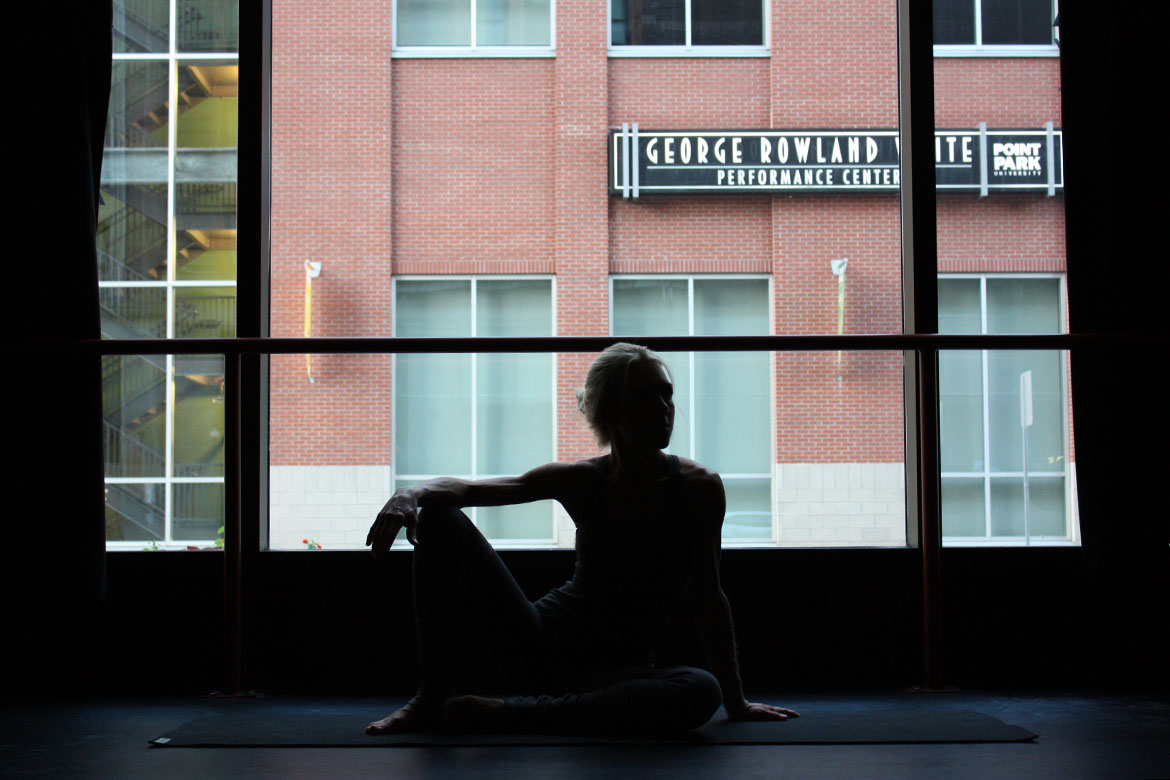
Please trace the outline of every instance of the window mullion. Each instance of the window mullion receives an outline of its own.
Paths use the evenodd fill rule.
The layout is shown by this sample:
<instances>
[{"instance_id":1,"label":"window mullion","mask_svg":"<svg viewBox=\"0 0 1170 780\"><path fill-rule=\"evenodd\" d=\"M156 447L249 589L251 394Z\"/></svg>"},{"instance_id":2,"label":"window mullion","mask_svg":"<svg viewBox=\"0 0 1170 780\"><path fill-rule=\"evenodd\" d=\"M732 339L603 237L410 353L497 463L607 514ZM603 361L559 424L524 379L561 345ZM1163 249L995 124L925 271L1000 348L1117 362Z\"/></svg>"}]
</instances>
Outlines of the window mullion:
<instances>
[{"instance_id":1,"label":"window mullion","mask_svg":"<svg viewBox=\"0 0 1170 780\"><path fill-rule=\"evenodd\" d=\"M477 46L477 0L469 0L470 10L470 48L474 50Z\"/></svg>"},{"instance_id":2,"label":"window mullion","mask_svg":"<svg viewBox=\"0 0 1170 780\"><path fill-rule=\"evenodd\" d=\"M982 46L982 0L974 0L974 18L975 46Z\"/></svg>"},{"instance_id":3,"label":"window mullion","mask_svg":"<svg viewBox=\"0 0 1170 780\"><path fill-rule=\"evenodd\" d=\"M692 0L684 0L685 36L684 34L685 45L688 50L692 47Z\"/></svg>"}]
</instances>

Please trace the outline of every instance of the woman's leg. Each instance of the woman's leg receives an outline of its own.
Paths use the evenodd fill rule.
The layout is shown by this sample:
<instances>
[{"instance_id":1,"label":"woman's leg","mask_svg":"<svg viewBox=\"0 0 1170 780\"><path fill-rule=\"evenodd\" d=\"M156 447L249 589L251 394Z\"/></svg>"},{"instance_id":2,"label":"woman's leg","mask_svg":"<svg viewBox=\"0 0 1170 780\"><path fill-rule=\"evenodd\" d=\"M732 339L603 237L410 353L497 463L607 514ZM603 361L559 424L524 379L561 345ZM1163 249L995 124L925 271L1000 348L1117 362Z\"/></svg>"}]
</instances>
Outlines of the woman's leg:
<instances>
[{"instance_id":1,"label":"woman's leg","mask_svg":"<svg viewBox=\"0 0 1170 780\"><path fill-rule=\"evenodd\" d=\"M400 729L391 722L393 715L367 729L374 733L440 725L443 702L454 693L456 668L468 621L485 644L512 656L533 645L540 631L540 616L487 540L460 510L428 508L419 513L418 543L413 552L413 584L420 684L416 695L405 708L422 715Z\"/></svg>"},{"instance_id":2,"label":"woman's leg","mask_svg":"<svg viewBox=\"0 0 1170 780\"><path fill-rule=\"evenodd\" d=\"M575 733L583 732L642 733L686 731L704 725L717 710L721 701L721 689L716 679L707 671L693 667L676 666L659 669L634 668L600 673L585 681L586 692L561 696L516 697L506 698L493 726L520 731Z\"/></svg>"}]
</instances>

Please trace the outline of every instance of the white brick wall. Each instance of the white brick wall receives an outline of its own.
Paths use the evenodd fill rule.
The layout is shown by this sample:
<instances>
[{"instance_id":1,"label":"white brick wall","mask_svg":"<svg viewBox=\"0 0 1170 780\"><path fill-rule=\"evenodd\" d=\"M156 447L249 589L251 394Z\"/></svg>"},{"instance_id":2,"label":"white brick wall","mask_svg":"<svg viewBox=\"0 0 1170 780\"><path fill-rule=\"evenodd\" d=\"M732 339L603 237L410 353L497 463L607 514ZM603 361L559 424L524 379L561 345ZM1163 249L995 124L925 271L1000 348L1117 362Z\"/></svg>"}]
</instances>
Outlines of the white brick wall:
<instances>
[{"instance_id":1,"label":"white brick wall","mask_svg":"<svg viewBox=\"0 0 1170 780\"><path fill-rule=\"evenodd\" d=\"M904 465L899 463L865 464L776 464L774 511L778 520L778 545L788 547L811 546L903 546L906 542Z\"/></svg>"},{"instance_id":2,"label":"white brick wall","mask_svg":"<svg viewBox=\"0 0 1170 780\"><path fill-rule=\"evenodd\" d=\"M374 517L390 496L390 466L272 466L270 470L270 549L306 549L302 539L313 539L327 549L361 549Z\"/></svg>"}]
</instances>

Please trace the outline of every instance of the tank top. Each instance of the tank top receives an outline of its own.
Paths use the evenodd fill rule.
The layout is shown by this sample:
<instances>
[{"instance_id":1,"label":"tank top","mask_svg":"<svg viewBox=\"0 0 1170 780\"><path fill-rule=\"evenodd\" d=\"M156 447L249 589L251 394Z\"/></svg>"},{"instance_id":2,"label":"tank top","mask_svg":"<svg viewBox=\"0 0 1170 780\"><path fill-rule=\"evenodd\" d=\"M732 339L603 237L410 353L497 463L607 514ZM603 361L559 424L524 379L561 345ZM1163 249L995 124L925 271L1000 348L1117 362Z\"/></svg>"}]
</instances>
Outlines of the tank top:
<instances>
[{"instance_id":1,"label":"tank top","mask_svg":"<svg viewBox=\"0 0 1170 780\"><path fill-rule=\"evenodd\" d=\"M668 621L685 596L693 574L690 516L681 505L681 480L678 456L670 455L666 505L657 516L645 516L617 523L604 508L603 489L610 462L608 455L600 458L591 495L579 505L564 505L576 524L576 563L572 579L535 602L546 622L562 632L574 645L587 647L592 655L614 662L652 666L655 648Z\"/></svg>"}]
</instances>

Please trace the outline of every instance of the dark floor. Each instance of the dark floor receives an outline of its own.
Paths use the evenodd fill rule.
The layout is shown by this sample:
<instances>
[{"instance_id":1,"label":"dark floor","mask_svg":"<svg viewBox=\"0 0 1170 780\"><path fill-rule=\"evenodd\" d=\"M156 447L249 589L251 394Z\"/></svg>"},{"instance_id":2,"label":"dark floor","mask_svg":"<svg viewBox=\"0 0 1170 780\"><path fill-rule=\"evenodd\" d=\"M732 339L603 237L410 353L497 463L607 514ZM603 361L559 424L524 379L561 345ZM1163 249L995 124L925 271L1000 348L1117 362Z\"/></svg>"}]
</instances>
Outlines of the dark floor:
<instances>
[{"instance_id":1,"label":"dark floor","mask_svg":"<svg viewBox=\"0 0 1170 780\"><path fill-rule=\"evenodd\" d=\"M550 747L209 749L148 747L146 741L202 713L221 708L250 709L258 715L298 708L332 711L376 710L382 704L371 699L275 696L239 700L177 699L27 703L5 702L0 719L0 775L18 777L194 780L198 778L512 778L594 778L657 777L685 780L689 778L872 778L978 780L1108 778L1112 780L1170 778L1170 699L1155 696L967 691L950 693L825 694L759 698L798 709L809 718L819 709L974 709L1039 733L1035 743L931 745Z\"/></svg>"}]
</instances>

